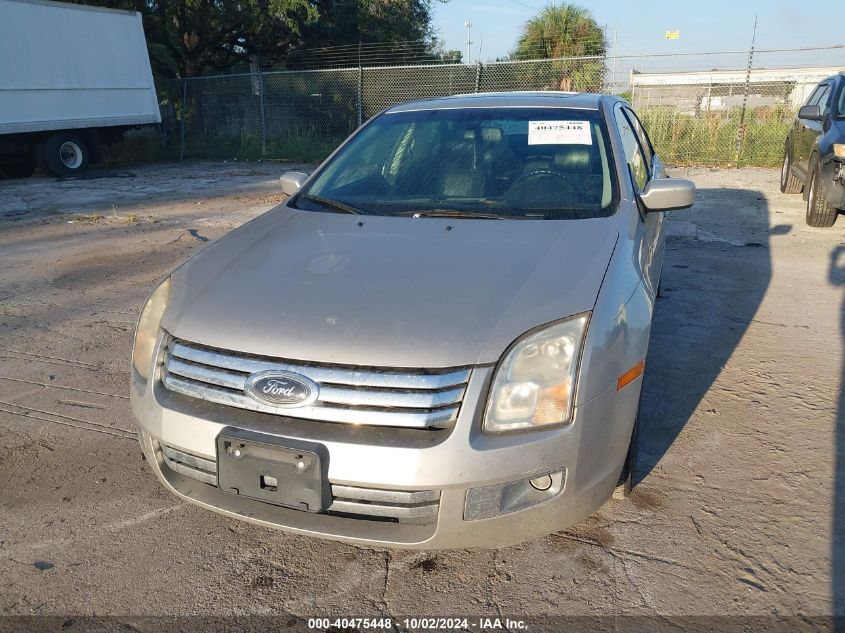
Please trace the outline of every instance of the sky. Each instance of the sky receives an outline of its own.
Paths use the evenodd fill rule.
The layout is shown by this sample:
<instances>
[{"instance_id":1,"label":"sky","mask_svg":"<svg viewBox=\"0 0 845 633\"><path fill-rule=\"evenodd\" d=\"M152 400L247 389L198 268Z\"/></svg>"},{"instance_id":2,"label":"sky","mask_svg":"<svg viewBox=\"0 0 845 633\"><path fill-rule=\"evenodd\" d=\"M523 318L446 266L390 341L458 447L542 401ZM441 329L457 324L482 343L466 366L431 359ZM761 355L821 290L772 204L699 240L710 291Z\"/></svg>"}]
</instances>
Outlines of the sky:
<instances>
[{"instance_id":1,"label":"sky","mask_svg":"<svg viewBox=\"0 0 845 633\"><path fill-rule=\"evenodd\" d=\"M622 0L575 0L577 4L590 10L598 23L606 26L610 41L609 54L612 50L615 31L618 54L688 52L749 49L756 13L758 17L756 44L758 48L786 48L845 44L840 20L818 20L818 16L828 12L831 5L820 0L806 0L802 2L788 2L780 0L708 0L704 1L640 0L633 2ZM454 0L443 3L434 0L434 21L439 38L445 40L447 49L461 48L466 62L466 32L464 22L471 19L473 44L472 61L482 60L487 61L507 54L513 47L524 23L549 3L542 0ZM665 31L680 31L680 40L665 40Z\"/></svg>"}]
</instances>

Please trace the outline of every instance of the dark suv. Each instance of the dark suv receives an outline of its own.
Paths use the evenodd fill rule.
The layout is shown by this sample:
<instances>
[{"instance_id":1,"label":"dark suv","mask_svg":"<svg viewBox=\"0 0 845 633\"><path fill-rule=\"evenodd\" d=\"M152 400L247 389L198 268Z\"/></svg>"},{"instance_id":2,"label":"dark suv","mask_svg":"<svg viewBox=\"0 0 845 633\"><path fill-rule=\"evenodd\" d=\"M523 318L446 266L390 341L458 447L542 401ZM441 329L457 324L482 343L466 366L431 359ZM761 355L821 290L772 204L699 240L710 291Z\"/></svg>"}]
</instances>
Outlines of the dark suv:
<instances>
[{"instance_id":1,"label":"dark suv","mask_svg":"<svg viewBox=\"0 0 845 633\"><path fill-rule=\"evenodd\" d=\"M786 139L785 152L781 175L780 188L783 193L802 193L807 202L806 223L815 227L831 227L835 222L839 211L845 209L845 74L841 73L819 83L799 112L795 122Z\"/></svg>"}]
</instances>

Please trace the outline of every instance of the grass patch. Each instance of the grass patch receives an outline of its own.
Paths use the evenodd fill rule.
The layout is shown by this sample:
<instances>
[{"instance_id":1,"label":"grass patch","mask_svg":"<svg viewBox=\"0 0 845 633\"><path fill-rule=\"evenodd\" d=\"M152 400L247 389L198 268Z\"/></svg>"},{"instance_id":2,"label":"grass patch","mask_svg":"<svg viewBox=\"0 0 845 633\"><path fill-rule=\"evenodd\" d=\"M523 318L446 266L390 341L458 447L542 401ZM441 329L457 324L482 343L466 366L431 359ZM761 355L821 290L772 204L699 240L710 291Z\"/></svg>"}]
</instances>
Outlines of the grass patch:
<instances>
[{"instance_id":1,"label":"grass patch","mask_svg":"<svg viewBox=\"0 0 845 633\"><path fill-rule=\"evenodd\" d=\"M308 126L291 127L282 133L271 135L266 142L266 156L262 156L262 145L260 135L250 130L242 130L237 136L218 136L187 141L186 156L193 158L224 160L255 160L263 158L307 162L321 162L344 140L345 136L329 134Z\"/></svg>"},{"instance_id":2,"label":"grass patch","mask_svg":"<svg viewBox=\"0 0 845 633\"><path fill-rule=\"evenodd\" d=\"M779 166L782 160L784 143L792 122L791 115L779 108L760 108L748 111L743 132L740 136L738 153L737 137L740 126L740 113L702 112L697 115L681 114L671 108L645 108L638 111L658 154L668 163L683 165L709 165L732 164L740 166Z\"/></svg>"},{"instance_id":3,"label":"grass patch","mask_svg":"<svg viewBox=\"0 0 845 633\"><path fill-rule=\"evenodd\" d=\"M124 133L122 142L117 143L103 148L104 165L115 167L177 160L179 156L179 143L178 139L165 140L156 127L149 127L136 130L130 130Z\"/></svg>"}]
</instances>

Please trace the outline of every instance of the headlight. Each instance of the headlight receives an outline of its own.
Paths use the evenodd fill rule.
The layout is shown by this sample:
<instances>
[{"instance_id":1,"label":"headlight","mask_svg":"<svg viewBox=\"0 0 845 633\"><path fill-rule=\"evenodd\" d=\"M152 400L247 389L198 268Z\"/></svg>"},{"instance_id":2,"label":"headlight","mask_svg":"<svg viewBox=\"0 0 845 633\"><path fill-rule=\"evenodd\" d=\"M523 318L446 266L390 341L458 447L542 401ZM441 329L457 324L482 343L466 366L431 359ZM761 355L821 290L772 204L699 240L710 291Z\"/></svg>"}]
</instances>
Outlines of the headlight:
<instances>
[{"instance_id":1,"label":"headlight","mask_svg":"<svg viewBox=\"0 0 845 633\"><path fill-rule=\"evenodd\" d=\"M845 158L845 144L833 144L833 151L834 155L838 158Z\"/></svg>"},{"instance_id":2,"label":"headlight","mask_svg":"<svg viewBox=\"0 0 845 633\"><path fill-rule=\"evenodd\" d=\"M141 312L136 330L132 358L132 363L136 371L144 378L148 380L151 367L154 348L158 333L161 319L167 306L170 296L171 282L169 277L160 284L149 297Z\"/></svg>"},{"instance_id":3,"label":"headlight","mask_svg":"<svg viewBox=\"0 0 845 633\"><path fill-rule=\"evenodd\" d=\"M483 426L484 431L498 432L546 427L568 422L572 412L572 400L583 337L588 320L588 314L583 314L553 325L541 331L530 335L516 343L498 367L488 399Z\"/></svg>"}]
</instances>

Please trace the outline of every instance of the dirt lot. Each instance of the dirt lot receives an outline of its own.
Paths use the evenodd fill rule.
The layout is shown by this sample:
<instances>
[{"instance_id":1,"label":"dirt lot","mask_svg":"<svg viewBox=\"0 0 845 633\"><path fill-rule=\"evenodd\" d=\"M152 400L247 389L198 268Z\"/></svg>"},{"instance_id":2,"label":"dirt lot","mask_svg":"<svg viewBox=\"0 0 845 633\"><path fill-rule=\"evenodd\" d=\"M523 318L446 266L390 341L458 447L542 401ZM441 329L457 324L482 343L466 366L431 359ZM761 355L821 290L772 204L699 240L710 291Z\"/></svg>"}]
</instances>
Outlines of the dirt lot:
<instances>
[{"instance_id":1,"label":"dirt lot","mask_svg":"<svg viewBox=\"0 0 845 633\"><path fill-rule=\"evenodd\" d=\"M642 479L631 501L611 501L586 522L549 538L498 551L414 552L373 550L288 535L226 519L177 500L161 487L140 456L128 403L128 367L134 320L146 293L180 261L280 200L277 178L286 166L272 163L198 163L137 168L74 182L37 178L0 184L0 614L209 614L374 615L466 614L518 616L547 614L774 615L845 615L845 410L842 397L845 263L844 218L832 230L806 228L801 198L778 193L776 170L673 170L698 182L700 200L692 210L672 213L661 297L657 306L644 389Z\"/></svg>"}]
</instances>

